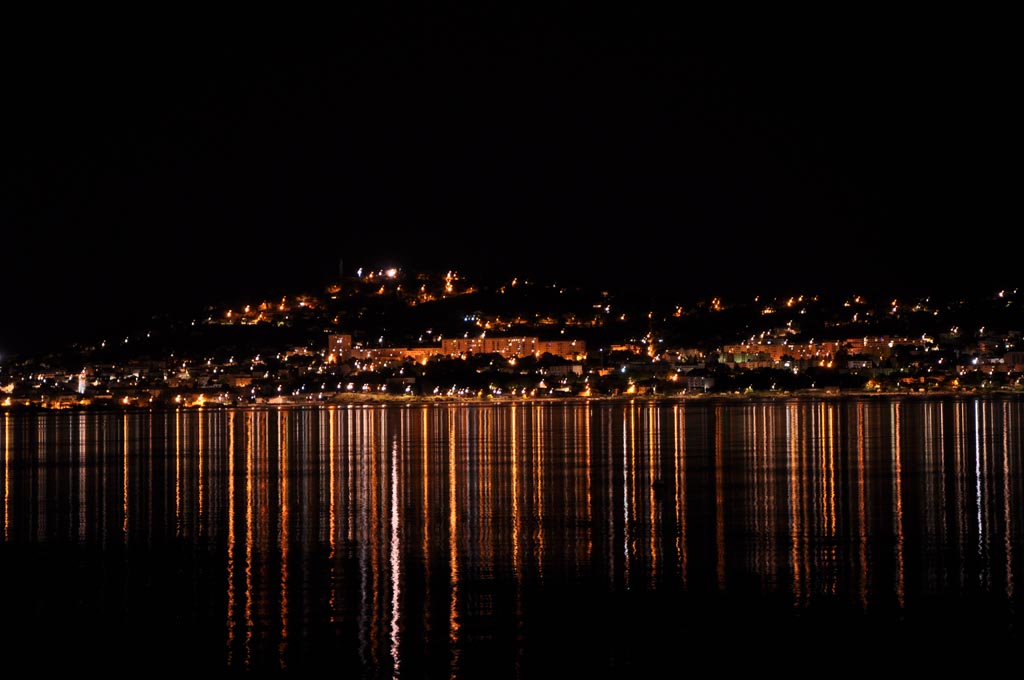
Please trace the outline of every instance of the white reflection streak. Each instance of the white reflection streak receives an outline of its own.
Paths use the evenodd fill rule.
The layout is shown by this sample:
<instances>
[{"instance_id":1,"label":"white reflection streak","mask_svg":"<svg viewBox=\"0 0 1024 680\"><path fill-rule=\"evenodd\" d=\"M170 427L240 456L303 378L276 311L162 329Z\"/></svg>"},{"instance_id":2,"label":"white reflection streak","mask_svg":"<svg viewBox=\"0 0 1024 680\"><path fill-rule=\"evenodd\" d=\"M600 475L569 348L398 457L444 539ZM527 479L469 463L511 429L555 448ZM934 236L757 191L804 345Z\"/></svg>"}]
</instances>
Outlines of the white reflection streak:
<instances>
[{"instance_id":1,"label":"white reflection streak","mask_svg":"<svg viewBox=\"0 0 1024 680\"><path fill-rule=\"evenodd\" d=\"M400 672L399 633L400 573L400 550L398 498L398 460L399 452L397 439L393 439L391 467L391 533L390 550L391 584L392 599L391 606L391 654L393 662L393 677L397 678Z\"/></svg>"},{"instance_id":2,"label":"white reflection streak","mask_svg":"<svg viewBox=\"0 0 1024 680\"><path fill-rule=\"evenodd\" d=\"M625 588L629 589L630 564L629 545L629 524L630 520L629 511L629 500L628 447L627 421L624 417L623 422L623 445L622 449L623 471L623 543Z\"/></svg>"},{"instance_id":3,"label":"white reflection streak","mask_svg":"<svg viewBox=\"0 0 1024 680\"><path fill-rule=\"evenodd\" d=\"M975 465L977 522L978 534L978 557L984 559L984 530L982 514L981 463L981 446L980 433L979 400L974 400ZM984 568L979 571L979 580L983 581Z\"/></svg>"},{"instance_id":4,"label":"white reflection streak","mask_svg":"<svg viewBox=\"0 0 1024 680\"><path fill-rule=\"evenodd\" d=\"M896 585L898 602L900 609L904 608L905 600L904 546L902 495L902 459L900 413L900 403L894 403L890 408L892 414L893 432L893 469L893 480L895 503L895 515L896 551L897 581Z\"/></svg>"},{"instance_id":5,"label":"white reflection streak","mask_svg":"<svg viewBox=\"0 0 1024 680\"><path fill-rule=\"evenodd\" d=\"M38 420L37 427L36 463L38 474L36 482L36 490L37 498L45 500L47 487L46 478L46 424L50 418ZM46 515L45 511L47 502L37 503L35 518L36 518L36 540L43 543L46 539Z\"/></svg>"},{"instance_id":6,"label":"white reflection streak","mask_svg":"<svg viewBox=\"0 0 1024 680\"><path fill-rule=\"evenodd\" d=\"M88 499L87 470L87 444L88 438L84 413L78 415L79 444L78 467L78 491L79 495L78 512L78 537L80 542L84 543L87 535L87 503Z\"/></svg>"}]
</instances>

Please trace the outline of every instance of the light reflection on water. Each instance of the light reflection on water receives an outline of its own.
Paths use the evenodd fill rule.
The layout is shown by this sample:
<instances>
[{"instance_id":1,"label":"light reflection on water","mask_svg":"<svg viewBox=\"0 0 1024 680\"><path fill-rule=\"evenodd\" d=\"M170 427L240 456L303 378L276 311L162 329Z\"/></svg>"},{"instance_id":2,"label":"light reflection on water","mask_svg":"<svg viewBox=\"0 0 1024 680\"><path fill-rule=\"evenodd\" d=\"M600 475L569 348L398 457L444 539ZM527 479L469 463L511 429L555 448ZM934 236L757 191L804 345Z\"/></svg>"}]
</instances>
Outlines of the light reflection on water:
<instances>
[{"instance_id":1,"label":"light reflection on water","mask_svg":"<svg viewBox=\"0 0 1024 680\"><path fill-rule=\"evenodd\" d=\"M1016 641L1022 515L1022 401L1011 399L850 399L843 400L375 405L274 409L16 413L3 414L3 605L26 631L3 644L8 655L40 639L60 643L81 666L87 653L148 664L261 669L323 667L367 677L539 677L561 653L565 669L661 667L683 663L672 645L688 644L691 655L717 634L775 651L794 643L796 633L854 657L867 642L947 641L982 632Z\"/></svg>"}]
</instances>

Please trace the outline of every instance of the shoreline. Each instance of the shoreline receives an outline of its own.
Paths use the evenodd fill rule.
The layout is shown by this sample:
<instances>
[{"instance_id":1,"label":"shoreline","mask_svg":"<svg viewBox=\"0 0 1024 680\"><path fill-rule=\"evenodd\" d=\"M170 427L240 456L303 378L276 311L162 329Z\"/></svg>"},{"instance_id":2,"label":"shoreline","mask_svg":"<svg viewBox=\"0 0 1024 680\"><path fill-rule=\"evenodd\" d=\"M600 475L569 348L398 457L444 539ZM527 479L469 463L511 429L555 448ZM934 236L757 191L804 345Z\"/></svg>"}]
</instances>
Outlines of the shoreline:
<instances>
[{"instance_id":1,"label":"shoreline","mask_svg":"<svg viewBox=\"0 0 1024 680\"><path fill-rule=\"evenodd\" d=\"M218 410L222 409L303 408L343 406L460 404L466 405L501 404L535 404L630 403L634 402L653 403L780 401L808 399L833 400L856 399L920 399L985 397L1000 398L1024 398L1024 389L972 389L915 391L907 390L861 390L816 388L790 391L769 391L660 394L653 393L582 396L576 395L554 396L501 396L487 395L478 397L450 396L338 394L326 399L289 399L243 403L208 401L193 403L156 402L123 404L109 400L85 404L65 403L12 403L0 405L0 413L69 411Z\"/></svg>"}]
</instances>

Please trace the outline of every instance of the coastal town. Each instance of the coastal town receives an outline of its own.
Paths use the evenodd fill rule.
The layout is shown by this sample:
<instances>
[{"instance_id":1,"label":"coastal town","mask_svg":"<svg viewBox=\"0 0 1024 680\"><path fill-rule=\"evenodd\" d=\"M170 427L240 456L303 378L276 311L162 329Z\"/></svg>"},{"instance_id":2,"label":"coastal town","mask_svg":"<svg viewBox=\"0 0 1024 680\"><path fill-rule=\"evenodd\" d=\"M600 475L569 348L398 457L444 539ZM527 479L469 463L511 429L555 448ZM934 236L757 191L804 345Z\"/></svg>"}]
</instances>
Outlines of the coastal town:
<instances>
[{"instance_id":1,"label":"coastal town","mask_svg":"<svg viewBox=\"0 0 1024 680\"><path fill-rule=\"evenodd\" d=\"M147 327L121 330L107 337L75 340L62 350L0 357L0 409L158 406L207 407L258 404L307 404L386 399L501 399L653 397L658 398L809 393L912 394L950 392L1024 392L1024 310L1018 290L997 290L985 295L944 300L924 296L907 299L854 293L828 297L810 291L785 295L711 296L686 301L655 295L640 297L513 277L499 282L478 282L453 271L416 273L390 266L337 277L318 291L208 306L186 319L154 314Z\"/></svg>"}]
</instances>

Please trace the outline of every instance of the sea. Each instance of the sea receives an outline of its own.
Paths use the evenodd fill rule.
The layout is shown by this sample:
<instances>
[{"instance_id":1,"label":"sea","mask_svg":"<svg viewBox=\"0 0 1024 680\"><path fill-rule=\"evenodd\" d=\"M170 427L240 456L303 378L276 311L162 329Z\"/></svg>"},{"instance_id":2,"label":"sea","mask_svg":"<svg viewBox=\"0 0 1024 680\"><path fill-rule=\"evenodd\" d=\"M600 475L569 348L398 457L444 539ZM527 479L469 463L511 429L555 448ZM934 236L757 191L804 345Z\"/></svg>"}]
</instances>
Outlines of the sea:
<instances>
[{"instance_id":1,"label":"sea","mask_svg":"<svg viewBox=\"0 0 1024 680\"><path fill-rule=\"evenodd\" d=\"M735 672L805 676L857 672L901 674L1000 672L1019 665L1024 591L1024 397L996 394L603 400L417 402L149 410L6 411L0 414L2 529L0 537L0 608L6 623L0 654L8 668L34 672L323 673L346 678L684 677Z\"/></svg>"}]
</instances>

